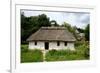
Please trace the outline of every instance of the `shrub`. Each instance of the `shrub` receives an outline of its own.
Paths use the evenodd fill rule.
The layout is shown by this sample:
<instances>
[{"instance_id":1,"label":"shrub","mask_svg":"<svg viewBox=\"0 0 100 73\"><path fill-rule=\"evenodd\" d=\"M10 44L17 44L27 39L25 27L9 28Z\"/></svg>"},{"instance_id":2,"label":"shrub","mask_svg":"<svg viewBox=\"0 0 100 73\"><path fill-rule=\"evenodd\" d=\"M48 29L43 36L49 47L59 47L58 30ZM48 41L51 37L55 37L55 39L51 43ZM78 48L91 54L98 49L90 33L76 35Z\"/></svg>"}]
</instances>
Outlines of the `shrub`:
<instances>
[{"instance_id":1,"label":"shrub","mask_svg":"<svg viewBox=\"0 0 100 73\"><path fill-rule=\"evenodd\" d=\"M57 51L58 50L52 49L54 50L50 50L48 51L51 56L55 54Z\"/></svg>"},{"instance_id":2,"label":"shrub","mask_svg":"<svg viewBox=\"0 0 100 73\"><path fill-rule=\"evenodd\" d=\"M77 47L76 48L77 55L79 55L85 58L85 59L89 59L89 55L90 57L89 53L90 49L89 51L89 46L86 44L82 44L84 45L81 45Z\"/></svg>"},{"instance_id":3,"label":"shrub","mask_svg":"<svg viewBox=\"0 0 100 73\"><path fill-rule=\"evenodd\" d=\"M76 47L82 45L83 43L83 41L76 41L75 44Z\"/></svg>"},{"instance_id":4,"label":"shrub","mask_svg":"<svg viewBox=\"0 0 100 73\"><path fill-rule=\"evenodd\" d=\"M90 52L89 47L87 47L84 53L84 55L88 60L90 56Z\"/></svg>"},{"instance_id":5,"label":"shrub","mask_svg":"<svg viewBox=\"0 0 100 73\"><path fill-rule=\"evenodd\" d=\"M21 45L21 51L23 52L27 52L28 50L28 45Z\"/></svg>"}]
</instances>

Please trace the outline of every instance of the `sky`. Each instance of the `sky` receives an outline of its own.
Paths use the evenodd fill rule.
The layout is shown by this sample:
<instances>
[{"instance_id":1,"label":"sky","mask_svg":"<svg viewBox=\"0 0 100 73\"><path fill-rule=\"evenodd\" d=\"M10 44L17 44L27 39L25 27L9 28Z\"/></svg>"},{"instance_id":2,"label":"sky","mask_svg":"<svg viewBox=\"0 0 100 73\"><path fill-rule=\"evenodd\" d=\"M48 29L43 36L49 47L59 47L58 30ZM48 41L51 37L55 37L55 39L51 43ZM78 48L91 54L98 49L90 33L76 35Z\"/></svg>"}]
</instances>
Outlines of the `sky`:
<instances>
[{"instance_id":1,"label":"sky","mask_svg":"<svg viewBox=\"0 0 100 73\"><path fill-rule=\"evenodd\" d=\"M42 14L46 14L48 18L49 17L51 22L51 20L56 20L59 25L64 24L62 23L66 22L70 24L72 25L70 26L75 26L79 28L83 28L83 30L86 26L86 25L90 23L90 14L89 13L81 12L58 12L54 11L56 12L48 11L41 11L27 10L22 10L20 11L25 13L23 14L28 17L33 16L37 16Z\"/></svg>"}]
</instances>

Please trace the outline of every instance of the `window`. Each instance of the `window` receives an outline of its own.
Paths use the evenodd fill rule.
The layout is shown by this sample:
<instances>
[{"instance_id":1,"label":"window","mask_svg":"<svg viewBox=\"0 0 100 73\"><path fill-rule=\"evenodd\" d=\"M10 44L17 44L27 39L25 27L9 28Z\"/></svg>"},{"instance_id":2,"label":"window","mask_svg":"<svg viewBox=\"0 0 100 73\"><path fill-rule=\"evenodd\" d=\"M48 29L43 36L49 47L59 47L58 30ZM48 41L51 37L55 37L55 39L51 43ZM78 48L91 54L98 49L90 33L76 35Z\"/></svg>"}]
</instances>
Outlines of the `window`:
<instances>
[{"instance_id":1,"label":"window","mask_svg":"<svg viewBox=\"0 0 100 73\"><path fill-rule=\"evenodd\" d=\"M37 42L35 42L35 45L37 45Z\"/></svg>"},{"instance_id":2,"label":"window","mask_svg":"<svg viewBox=\"0 0 100 73\"><path fill-rule=\"evenodd\" d=\"M65 42L65 46L67 46L67 42Z\"/></svg>"},{"instance_id":3,"label":"window","mask_svg":"<svg viewBox=\"0 0 100 73\"><path fill-rule=\"evenodd\" d=\"M57 43L57 46L61 45L60 44L59 40Z\"/></svg>"}]
</instances>

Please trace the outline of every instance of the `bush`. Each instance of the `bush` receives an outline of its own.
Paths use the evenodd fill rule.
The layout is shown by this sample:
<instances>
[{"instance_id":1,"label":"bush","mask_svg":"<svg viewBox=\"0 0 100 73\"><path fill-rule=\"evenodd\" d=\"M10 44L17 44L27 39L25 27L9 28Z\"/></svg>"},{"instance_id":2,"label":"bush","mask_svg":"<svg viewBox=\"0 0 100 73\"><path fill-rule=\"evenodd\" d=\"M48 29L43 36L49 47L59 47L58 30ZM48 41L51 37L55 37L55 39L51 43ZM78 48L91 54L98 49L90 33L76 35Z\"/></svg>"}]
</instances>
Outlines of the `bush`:
<instances>
[{"instance_id":1,"label":"bush","mask_svg":"<svg viewBox=\"0 0 100 73\"><path fill-rule=\"evenodd\" d=\"M28 45L21 45L21 52L28 52Z\"/></svg>"},{"instance_id":2,"label":"bush","mask_svg":"<svg viewBox=\"0 0 100 73\"><path fill-rule=\"evenodd\" d=\"M88 60L90 56L90 51L88 46L85 51L84 55Z\"/></svg>"},{"instance_id":3,"label":"bush","mask_svg":"<svg viewBox=\"0 0 100 73\"><path fill-rule=\"evenodd\" d=\"M80 55L86 59L89 59L89 55L90 57L89 53L90 49L89 51L89 46L86 44L82 44L84 45L81 45L77 47L76 48L77 55Z\"/></svg>"},{"instance_id":4,"label":"bush","mask_svg":"<svg viewBox=\"0 0 100 73\"><path fill-rule=\"evenodd\" d=\"M54 49L53 50L49 50L49 54L52 56L58 51Z\"/></svg>"},{"instance_id":5,"label":"bush","mask_svg":"<svg viewBox=\"0 0 100 73\"><path fill-rule=\"evenodd\" d=\"M84 41L76 41L75 44L76 47L80 46L84 44L86 45L86 42Z\"/></svg>"}]
</instances>

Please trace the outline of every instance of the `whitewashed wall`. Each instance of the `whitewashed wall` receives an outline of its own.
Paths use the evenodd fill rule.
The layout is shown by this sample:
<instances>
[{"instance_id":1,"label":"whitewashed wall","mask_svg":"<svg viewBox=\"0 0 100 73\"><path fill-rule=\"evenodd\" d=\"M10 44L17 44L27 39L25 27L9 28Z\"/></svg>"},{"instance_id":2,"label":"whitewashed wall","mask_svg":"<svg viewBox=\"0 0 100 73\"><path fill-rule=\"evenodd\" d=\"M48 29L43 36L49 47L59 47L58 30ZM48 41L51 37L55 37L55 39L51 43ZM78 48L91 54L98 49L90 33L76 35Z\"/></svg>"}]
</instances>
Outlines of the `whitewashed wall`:
<instances>
[{"instance_id":1,"label":"whitewashed wall","mask_svg":"<svg viewBox=\"0 0 100 73\"><path fill-rule=\"evenodd\" d=\"M42 42L37 42L37 45L33 44L36 42L29 42L29 49L39 49L43 50L44 48L44 43Z\"/></svg>"},{"instance_id":2,"label":"whitewashed wall","mask_svg":"<svg viewBox=\"0 0 100 73\"><path fill-rule=\"evenodd\" d=\"M70 43L68 42L66 47L64 42L59 42L60 44L61 45L57 46L57 42L51 42L49 43L49 47L50 51L52 49L60 50L61 49L66 49L75 50L74 45L74 43Z\"/></svg>"},{"instance_id":3,"label":"whitewashed wall","mask_svg":"<svg viewBox=\"0 0 100 73\"><path fill-rule=\"evenodd\" d=\"M66 47L64 42L59 42L60 44L61 45L57 46L57 42L49 42L49 50L56 49L56 50L65 49L75 50L74 45L74 43L72 43L68 42ZM34 42L29 42L29 49L38 49L45 50L45 46L44 42L37 42L37 45L34 45Z\"/></svg>"}]
</instances>

